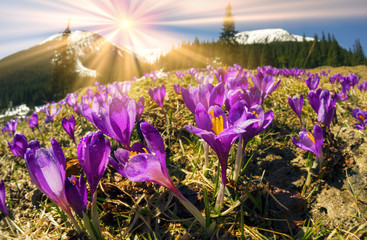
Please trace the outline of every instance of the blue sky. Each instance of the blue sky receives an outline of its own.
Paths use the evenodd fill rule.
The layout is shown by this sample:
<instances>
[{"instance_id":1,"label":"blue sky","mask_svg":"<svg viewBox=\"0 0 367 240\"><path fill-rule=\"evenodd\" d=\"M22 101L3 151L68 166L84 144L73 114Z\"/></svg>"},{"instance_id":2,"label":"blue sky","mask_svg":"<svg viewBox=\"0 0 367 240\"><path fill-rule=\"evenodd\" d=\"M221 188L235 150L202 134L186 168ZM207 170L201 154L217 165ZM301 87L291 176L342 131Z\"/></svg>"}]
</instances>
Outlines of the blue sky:
<instances>
[{"instance_id":1,"label":"blue sky","mask_svg":"<svg viewBox=\"0 0 367 240\"><path fill-rule=\"evenodd\" d=\"M28 48L43 41L50 36L64 30L69 18L71 19L71 30L91 30L118 44L140 48L161 48L166 50L182 41L192 41L196 36L201 40L217 40L222 24L224 13L224 9L228 1L222 0L81 0L14 0L10 1L2 1L0 11L0 59L15 52ZM282 28L293 34L304 35L311 37L316 33L320 38L322 32L333 34L341 46L347 49L351 48L358 37L366 55L367 51L367 0L231 0L232 11L235 18L237 31L242 31L269 28Z\"/></svg>"}]
</instances>

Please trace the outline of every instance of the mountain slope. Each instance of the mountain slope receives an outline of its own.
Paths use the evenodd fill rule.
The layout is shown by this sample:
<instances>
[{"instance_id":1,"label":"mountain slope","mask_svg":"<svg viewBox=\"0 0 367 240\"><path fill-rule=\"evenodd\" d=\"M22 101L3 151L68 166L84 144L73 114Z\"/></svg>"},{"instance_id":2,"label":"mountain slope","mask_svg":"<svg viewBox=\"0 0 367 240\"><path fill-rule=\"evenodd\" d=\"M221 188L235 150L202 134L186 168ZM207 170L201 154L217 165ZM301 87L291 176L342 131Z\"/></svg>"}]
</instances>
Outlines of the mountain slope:
<instances>
[{"instance_id":1,"label":"mountain slope","mask_svg":"<svg viewBox=\"0 0 367 240\"><path fill-rule=\"evenodd\" d=\"M243 44L252 44L259 43L261 44L275 42L296 42L294 41L302 42L303 40L303 36L295 35L291 34L285 30L281 29L262 29L260 30L246 31L238 33L235 35L235 39L238 43ZM315 38L305 37L306 42L307 41L313 41L314 39Z\"/></svg>"},{"instance_id":2,"label":"mountain slope","mask_svg":"<svg viewBox=\"0 0 367 240\"><path fill-rule=\"evenodd\" d=\"M54 35L37 45L26 50L21 51L4 58L0 60L0 108L7 108L10 102L14 105L25 103L31 106L41 104L45 101L51 101L54 93L50 86L52 75L53 66L52 61L56 59L56 53L75 57L75 72L79 78L73 80L73 89L92 84L96 80L102 83L129 80L134 76L139 75L139 68L144 67L145 61L130 50L118 46L108 41L101 36L91 32L83 31L72 31L74 32L59 33Z\"/></svg>"}]
</instances>

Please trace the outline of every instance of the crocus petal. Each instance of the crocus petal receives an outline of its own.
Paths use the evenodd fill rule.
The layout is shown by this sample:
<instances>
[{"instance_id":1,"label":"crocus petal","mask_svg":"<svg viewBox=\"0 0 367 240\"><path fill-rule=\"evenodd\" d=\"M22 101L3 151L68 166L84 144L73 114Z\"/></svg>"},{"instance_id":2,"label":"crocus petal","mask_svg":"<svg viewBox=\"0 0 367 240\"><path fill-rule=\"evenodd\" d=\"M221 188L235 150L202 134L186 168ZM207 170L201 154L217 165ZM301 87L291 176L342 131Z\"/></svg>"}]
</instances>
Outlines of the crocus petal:
<instances>
[{"instance_id":1,"label":"crocus petal","mask_svg":"<svg viewBox=\"0 0 367 240\"><path fill-rule=\"evenodd\" d=\"M104 138L103 134L100 130L94 133L90 132L84 137L80 141L78 148L78 160L84 171L88 180L91 189L92 197L99 182L103 175L108 163L108 157L111 151L110 144L109 140Z\"/></svg>"},{"instance_id":2,"label":"crocus petal","mask_svg":"<svg viewBox=\"0 0 367 240\"><path fill-rule=\"evenodd\" d=\"M73 141L75 141L74 133L75 127L75 119L73 115L71 113L71 117L68 119L69 118L64 118L61 120L62 126L63 128Z\"/></svg>"},{"instance_id":3,"label":"crocus petal","mask_svg":"<svg viewBox=\"0 0 367 240\"><path fill-rule=\"evenodd\" d=\"M83 216L83 212L87 211L86 210L87 204L87 190L85 181L83 175L81 175L79 179L79 180L75 177L73 176L65 180L65 189L66 197L69 203L72 208L78 215L81 219Z\"/></svg>"},{"instance_id":4,"label":"crocus petal","mask_svg":"<svg viewBox=\"0 0 367 240\"><path fill-rule=\"evenodd\" d=\"M34 152L32 149L27 149L25 161L32 183L36 185L36 187L49 197L64 210L67 214L71 214L66 197L65 192L64 186L65 178L65 171L60 167L60 163L52 153L43 148L40 148Z\"/></svg>"},{"instance_id":5,"label":"crocus petal","mask_svg":"<svg viewBox=\"0 0 367 240\"><path fill-rule=\"evenodd\" d=\"M189 110L193 113L195 113L196 104L195 103L192 98L190 93L186 88L182 87L181 88L181 94L184 101L184 103Z\"/></svg>"},{"instance_id":6,"label":"crocus petal","mask_svg":"<svg viewBox=\"0 0 367 240\"><path fill-rule=\"evenodd\" d=\"M313 133L314 131L315 148L317 153L316 154L319 158L322 153L322 148L323 144L324 134L323 130L318 126L320 125L315 124L314 126Z\"/></svg>"},{"instance_id":7,"label":"crocus petal","mask_svg":"<svg viewBox=\"0 0 367 240\"><path fill-rule=\"evenodd\" d=\"M149 149L156 155L161 162L161 164L165 169L166 167L166 158L165 151L164 142L161 136L156 128L146 122L142 122L140 125L141 130Z\"/></svg>"},{"instance_id":8,"label":"crocus petal","mask_svg":"<svg viewBox=\"0 0 367 240\"><path fill-rule=\"evenodd\" d=\"M221 107L223 105L224 101L225 89L223 84L221 83L220 83L214 87L210 94L209 102L209 106L217 105L217 106Z\"/></svg>"},{"instance_id":9,"label":"crocus petal","mask_svg":"<svg viewBox=\"0 0 367 240\"><path fill-rule=\"evenodd\" d=\"M54 155L56 160L57 160L59 165L61 169L61 171L65 171L66 167L66 162L64 154L62 149L57 141L53 138L51 138L51 149L49 151Z\"/></svg>"},{"instance_id":10,"label":"crocus petal","mask_svg":"<svg viewBox=\"0 0 367 240\"><path fill-rule=\"evenodd\" d=\"M1 179L0 186L0 211L6 216L8 216L7 207L6 209L5 193L5 188L4 184L3 179Z\"/></svg>"},{"instance_id":11,"label":"crocus petal","mask_svg":"<svg viewBox=\"0 0 367 240\"><path fill-rule=\"evenodd\" d=\"M205 108L201 103L199 103L196 108L195 113L195 119L198 127L207 131L212 131L213 125L211 119L211 117L208 112Z\"/></svg>"},{"instance_id":12,"label":"crocus petal","mask_svg":"<svg viewBox=\"0 0 367 240\"><path fill-rule=\"evenodd\" d=\"M229 111L228 116L228 121L230 125L234 125L236 122L241 121L245 121L247 117L246 112L246 108L243 102L239 101L234 104Z\"/></svg>"},{"instance_id":13,"label":"crocus petal","mask_svg":"<svg viewBox=\"0 0 367 240\"><path fill-rule=\"evenodd\" d=\"M13 154L23 159L26 152L27 147L28 147L27 139L22 133L18 133L14 135L12 143L8 142L9 147Z\"/></svg>"},{"instance_id":14,"label":"crocus petal","mask_svg":"<svg viewBox=\"0 0 367 240\"><path fill-rule=\"evenodd\" d=\"M292 138L292 142L299 148L304 149L302 150L312 151L312 149L308 147L303 144L297 139L293 137Z\"/></svg>"}]
</instances>

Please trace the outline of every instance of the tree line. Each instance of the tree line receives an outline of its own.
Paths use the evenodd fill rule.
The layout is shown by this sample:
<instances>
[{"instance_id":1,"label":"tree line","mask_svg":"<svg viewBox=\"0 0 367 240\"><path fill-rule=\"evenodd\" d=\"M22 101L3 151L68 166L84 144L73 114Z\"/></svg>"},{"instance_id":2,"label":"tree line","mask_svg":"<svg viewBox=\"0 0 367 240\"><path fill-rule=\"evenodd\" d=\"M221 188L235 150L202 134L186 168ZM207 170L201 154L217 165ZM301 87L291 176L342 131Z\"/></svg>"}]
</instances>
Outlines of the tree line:
<instances>
[{"instance_id":1,"label":"tree line","mask_svg":"<svg viewBox=\"0 0 367 240\"><path fill-rule=\"evenodd\" d=\"M239 44L234 41L218 40L220 41L200 41L197 37L194 42L183 42L178 46L173 48L165 55L160 57L155 64L155 68L163 68L167 71L192 67L204 67L210 64L229 65L238 64L249 69L254 69L259 66L270 65L280 68L313 68L321 66L330 66L334 67L343 66L367 65L367 61L360 42L357 38L352 49L347 50L341 47L333 35L329 35L322 34L321 40L316 34L313 41L308 41L304 40L300 42L274 42L263 44L255 44L247 45Z\"/></svg>"}]
</instances>

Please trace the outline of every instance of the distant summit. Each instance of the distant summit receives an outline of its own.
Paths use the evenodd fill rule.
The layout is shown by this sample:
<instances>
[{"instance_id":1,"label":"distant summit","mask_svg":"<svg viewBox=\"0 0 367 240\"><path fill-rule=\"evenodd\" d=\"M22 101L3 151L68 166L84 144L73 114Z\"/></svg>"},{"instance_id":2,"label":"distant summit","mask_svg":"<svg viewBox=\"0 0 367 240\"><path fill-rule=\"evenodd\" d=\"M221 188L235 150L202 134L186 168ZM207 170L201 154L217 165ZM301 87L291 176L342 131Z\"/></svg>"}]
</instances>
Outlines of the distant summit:
<instances>
[{"instance_id":1,"label":"distant summit","mask_svg":"<svg viewBox=\"0 0 367 240\"><path fill-rule=\"evenodd\" d=\"M15 106L25 103L30 106L40 105L47 101L54 100L54 91L51 85L54 63L57 55L72 56L76 65L74 69L77 77L73 82L73 88L76 89L90 85L97 81L103 84L110 82L117 81L131 80L133 76L141 76L140 71L148 64L146 59L125 47L116 45L103 37L95 33L87 31L72 31L68 28L63 32L54 34L42 42L30 48L15 53L0 60L0 108L6 108L11 104Z\"/></svg>"},{"instance_id":2,"label":"distant summit","mask_svg":"<svg viewBox=\"0 0 367 240\"><path fill-rule=\"evenodd\" d=\"M296 41L301 42L303 41L303 36L291 34L287 31L283 29L260 29L262 30L244 31L236 34L235 36L235 40L240 44L254 44L258 43L262 44L274 42L292 42ZM310 37L305 37L306 42L307 41L312 41L315 39Z\"/></svg>"}]
</instances>

